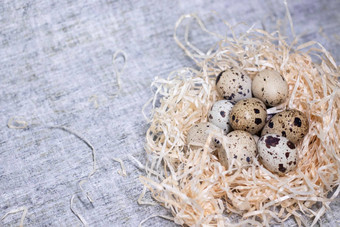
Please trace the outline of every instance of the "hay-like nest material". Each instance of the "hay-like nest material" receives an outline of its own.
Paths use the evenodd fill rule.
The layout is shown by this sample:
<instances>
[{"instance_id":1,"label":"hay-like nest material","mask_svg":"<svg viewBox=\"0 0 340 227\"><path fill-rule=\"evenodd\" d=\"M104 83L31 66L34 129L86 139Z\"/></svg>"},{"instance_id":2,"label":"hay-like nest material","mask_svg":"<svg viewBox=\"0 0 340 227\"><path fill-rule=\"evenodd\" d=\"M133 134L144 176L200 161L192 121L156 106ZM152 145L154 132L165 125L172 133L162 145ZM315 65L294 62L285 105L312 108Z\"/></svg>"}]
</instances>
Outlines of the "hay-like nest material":
<instances>
[{"instance_id":1,"label":"hay-like nest material","mask_svg":"<svg viewBox=\"0 0 340 227\"><path fill-rule=\"evenodd\" d=\"M318 42L310 42L297 46L295 41L289 45L279 32L270 34L263 30L251 29L239 36L224 37L206 54L192 53L175 37L176 41L197 64L200 70L186 68L174 72L166 79L157 78L153 84L156 90L152 103L152 115L146 137L146 149L149 159L145 167L147 175L140 178L144 185L151 191L152 197L165 207L171 210L175 223L182 225L238 226L248 224L259 226L283 222L293 215L298 225L314 225L327 210L331 201L335 199L339 193L340 155L340 126L339 122L340 110L339 69L330 54ZM289 96L284 104L268 111L276 112L284 109L297 108L308 116L310 124L309 133L298 147L300 161L296 169L283 176L276 175L267 170L257 161L246 167L225 169L205 144L204 151L191 150L185 151L187 131L196 123L207 121L207 113L215 101L223 99L217 93L215 85L216 77L221 71L231 67L238 68L246 72L252 78L260 71L267 68L276 70L284 76L289 85ZM208 32L198 18L193 15L186 15L181 20L187 17L195 18L203 30ZM231 220L230 214L240 215L237 222ZM312 62L312 56L319 59L320 63ZM191 49L196 49L186 40ZM318 206L311 208L317 202Z\"/></svg>"}]
</instances>

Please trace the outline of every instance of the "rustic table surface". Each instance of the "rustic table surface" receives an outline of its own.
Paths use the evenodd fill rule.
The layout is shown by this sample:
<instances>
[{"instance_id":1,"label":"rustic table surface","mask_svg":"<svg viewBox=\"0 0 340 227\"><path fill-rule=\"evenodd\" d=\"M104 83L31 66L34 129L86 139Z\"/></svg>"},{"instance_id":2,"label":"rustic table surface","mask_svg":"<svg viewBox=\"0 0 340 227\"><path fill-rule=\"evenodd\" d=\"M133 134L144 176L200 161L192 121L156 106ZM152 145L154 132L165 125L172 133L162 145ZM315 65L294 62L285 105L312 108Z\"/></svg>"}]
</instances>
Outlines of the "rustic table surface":
<instances>
[{"instance_id":1,"label":"rustic table surface","mask_svg":"<svg viewBox=\"0 0 340 227\"><path fill-rule=\"evenodd\" d=\"M142 107L152 95L150 84L156 76L165 77L173 70L186 66L195 67L193 61L189 59L173 40L174 25L180 16L189 13L196 13L210 30L224 32L223 22L211 13L213 9L224 19L233 24L244 22L248 24L244 29L253 25L271 31L279 29L290 35L283 1L266 0L204 1L139 1L99 0L85 1L1 0L0 5L0 217L15 209L27 208L27 214L24 220L24 226L81 226L81 221L70 211L70 199L74 195L74 211L80 214L89 226L136 226L145 218L154 214L170 214L160 206L137 205L137 199L143 189L138 176L145 174L129 158L130 154L141 162L145 161L144 149L145 133L148 126L142 115ZM317 40L330 50L339 64L340 58L340 0L318 1L288 1L296 33L301 35L301 41ZM47 127L52 125L64 126L74 131L91 143L96 150L97 172L83 185L84 191L89 192L93 200L92 205L78 186L79 180L86 179L92 168L92 150L79 138L63 130ZM117 90L117 83L111 56L120 49L126 54L126 66L121 76L121 91ZM330 226L338 225L340 202L335 202L322 220ZM211 37L201 32L193 32L191 38L195 44L204 50L212 44ZM0 221L0 226L18 226L23 212L9 215ZM163 226L176 226L169 221L156 217L147 221L144 225ZM120 163L113 159L120 158L126 166L127 177L119 174ZM119 57L117 63L120 68L123 60Z\"/></svg>"}]
</instances>

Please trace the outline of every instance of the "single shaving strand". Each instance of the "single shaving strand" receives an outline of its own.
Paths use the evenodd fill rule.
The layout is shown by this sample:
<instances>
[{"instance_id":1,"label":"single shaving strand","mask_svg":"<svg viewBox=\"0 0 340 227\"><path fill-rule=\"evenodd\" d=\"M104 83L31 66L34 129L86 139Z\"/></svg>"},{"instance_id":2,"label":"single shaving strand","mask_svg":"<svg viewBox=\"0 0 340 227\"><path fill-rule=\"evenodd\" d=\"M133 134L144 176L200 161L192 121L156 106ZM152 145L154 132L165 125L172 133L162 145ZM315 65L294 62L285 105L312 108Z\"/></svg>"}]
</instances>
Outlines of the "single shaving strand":
<instances>
[{"instance_id":1,"label":"single shaving strand","mask_svg":"<svg viewBox=\"0 0 340 227\"><path fill-rule=\"evenodd\" d=\"M145 167L144 166L141 162L131 155L128 155L128 157L131 161L135 163L140 170L145 170Z\"/></svg>"},{"instance_id":2,"label":"single shaving strand","mask_svg":"<svg viewBox=\"0 0 340 227\"><path fill-rule=\"evenodd\" d=\"M118 88L118 90L116 94L114 95L118 95L121 89L121 81L120 77L124 70L126 65L127 60L127 56L125 52L121 50L117 50L113 55L112 60L113 65L114 73L116 76L116 81ZM118 68L117 63L117 59L120 55L123 59L123 64L120 70Z\"/></svg>"},{"instance_id":3,"label":"single shaving strand","mask_svg":"<svg viewBox=\"0 0 340 227\"><path fill-rule=\"evenodd\" d=\"M21 227L25 226L23 224L25 218L28 211L28 208L24 206L22 207L20 207L12 210L8 212L1 218L2 220L6 218L9 215L17 213L23 211L22 216L20 220L20 222L19 226Z\"/></svg>"},{"instance_id":4,"label":"single shaving strand","mask_svg":"<svg viewBox=\"0 0 340 227\"><path fill-rule=\"evenodd\" d=\"M289 23L293 38L294 37L296 37L296 34L295 33L293 24L290 12L288 7L287 0L285 0L283 1L286 9L286 14L288 18Z\"/></svg>"},{"instance_id":5,"label":"single shaving strand","mask_svg":"<svg viewBox=\"0 0 340 227\"><path fill-rule=\"evenodd\" d=\"M96 171L96 164L97 166L96 159L96 152L94 146L86 139L78 133L66 127L62 126L46 126L52 129L60 129L71 134L72 134L81 140L91 149L92 153L92 159L93 163L92 170L89 174L88 177L89 179Z\"/></svg>"},{"instance_id":6,"label":"single shaving strand","mask_svg":"<svg viewBox=\"0 0 340 227\"><path fill-rule=\"evenodd\" d=\"M28 127L28 124L24 118L15 116L9 119L7 124L8 128L15 129L24 129Z\"/></svg>"},{"instance_id":7,"label":"single shaving strand","mask_svg":"<svg viewBox=\"0 0 340 227\"><path fill-rule=\"evenodd\" d=\"M231 226L242 226L246 225L265 226L275 223L282 223L290 217L294 217L298 226L314 226L329 208L329 204L339 195L340 171L340 108L339 68L330 54L321 44L311 41L297 46L297 38L290 45L279 32L269 33L259 29L248 29L246 33L236 36L233 31L233 26L229 27L233 38L221 36L207 30L200 19L195 14L183 15L176 24L174 39L187 55L195 61L200 70L185 68L172 72L167 79L156 78L152 85L154 96L143 108L143 114L149 118L150 126L147 131L145 149L148 155L148 160L144 167L147 176L141 176L140 180L151 193L153 198L173 213L175 223L182 225ZM227 169L220 164L208 145L213 135L209 136L203 150L194 150L186 148L186 136L188 131L194 124L207 121L207 115L214 102L223 99L218 95L215 85L216 77L221 71L231 67L242 70L252 78L260 71L267 68L276 70L287 80L289 87L289 95L285 103L268 111L276 113L293 107L304 112L310 121L310 128L302 143L297 146L300 160L296 169L283 176L276 175L266 169L255 159L253 164L240 168L231 166ZM194 19L202 30L220 40L205 54L190 43L185 30L184 44L177 38L177 29L185 19ZM236 213L240 218L239 223L232 223L227 215ZM287 14L293 36L295 34L290 14ZM320 58L320 65L312 61L312 55ZM141 202L146 192L145 187L138 201ZM311 208L316 203L321 204L320 208ZM151 112L145 113L146 108L151 108ZM222 138L216 137L222 141L228 143ZM330 192L334 192L332 196L328 196Z\"/></svg>"},{"instance_id":8,"label":"single shaving strand","mask_svg":"<svg viewBox=\"0 0 340 227\"><path fill-rule=\"evenodd\" d=\"M75 210L74 209L73 207L74 199L76 195L72 195L71 199L70 200L70 208L73 214L80 220L82 224L86 227L88 226L88 224L83 216L81 215Z\"/></svg>"},{"instance_id":9,"label":"single shaving strand","mask_svg":"<svg viewBox=\"0 0 340 227\"><path fill-rule=\"evenodd\" d=\"M125 166L122 160L118 158L112 158L114 161L119 162L121 166L121 170L119 170L117 171L119 175L123 176L127 176L127 175L126 171Z\"/></svg>"},{"instance_id":10,"label":"single shaving strand","mask_svg":"<svg viewBox=\"0 0 340 227\"><path fill-rule=\"evenodd\" d=\"M146 192L147 188L144 184L143 189L143 190L139 197L137 201L139 205L149 205L153 206L158 205L158 204L154 202L142 201L142 200L144 197L147 191Z\"/></svg>"}]
</instances>

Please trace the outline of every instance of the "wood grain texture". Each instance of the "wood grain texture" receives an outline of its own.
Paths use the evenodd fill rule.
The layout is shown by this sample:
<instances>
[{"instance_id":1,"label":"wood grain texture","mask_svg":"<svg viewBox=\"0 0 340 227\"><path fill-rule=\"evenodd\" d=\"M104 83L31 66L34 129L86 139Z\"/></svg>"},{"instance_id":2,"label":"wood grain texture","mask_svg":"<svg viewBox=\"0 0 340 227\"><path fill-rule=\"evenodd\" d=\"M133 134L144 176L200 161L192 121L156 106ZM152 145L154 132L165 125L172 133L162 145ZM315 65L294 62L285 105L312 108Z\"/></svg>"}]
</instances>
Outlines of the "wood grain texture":
<instances>
[{"instance_id":1,"label":"wood grain texture","mask_svg":"<svg viewBox=\"0 0 340 227\"><path fill-rule=\"evenodd\" d=\"M84 187L93 196L94 204L90 204L82 193L78 193L75 202L75 208L86 219L90 226L137 226L141 220L153 214L169 214L159 206L139 206L136 201L142 189L138 176L144 174L127 158L130 154L143 162L145 158L143 146L147 125L141 113L142 106L152 95L149 87L155 76L165 77L173 70L194 64L175 43L172 36L175 23L182 14L197 12L210 30L221 31L223 23L211 14L211 10L217 11L221 17L233 24L242 22L272 31L277 29L278 20L289 36L290 32L284 19L285 9L281 1L268 0L202 1L130 1L107 0L79 1L5 0L0 2L0 159L0 217L15 207L27 206L28 211L24 226L80 226L80 221L70 212L69 201L73 193L80 192L76 182L85 178L91 169L91 151L86 145L74 136L60 130L47 128L40 125L64 125L77 131L89 140L97 150L98 171ZM297 34L302 34L301 41L317 40L330 50L339 64L340 58L339 50L340 40L340 1L320 1L302 0L298 1L288 1ZM122 77L122 90L117 98L110 97L117 91L112 64L112 54L120 49L127 53L127 65ZM212 38L196 30L189 35L193 42L204 50L212 44ZM340 209L340 202L335 202L322 220L330 226L337 226L340 216L336 211ZM28 129L18 130L7 128L7 121L14 116L22 116L32 125ZM0 226L17 226L21 217L19 213L0 221ZM163 226L174 226L174 224L159 218L152 218L144 225ZM121 166L112 157L121 158L126 165L128 177L123 177L116 172Z\"/></svg>"}]
</instances>

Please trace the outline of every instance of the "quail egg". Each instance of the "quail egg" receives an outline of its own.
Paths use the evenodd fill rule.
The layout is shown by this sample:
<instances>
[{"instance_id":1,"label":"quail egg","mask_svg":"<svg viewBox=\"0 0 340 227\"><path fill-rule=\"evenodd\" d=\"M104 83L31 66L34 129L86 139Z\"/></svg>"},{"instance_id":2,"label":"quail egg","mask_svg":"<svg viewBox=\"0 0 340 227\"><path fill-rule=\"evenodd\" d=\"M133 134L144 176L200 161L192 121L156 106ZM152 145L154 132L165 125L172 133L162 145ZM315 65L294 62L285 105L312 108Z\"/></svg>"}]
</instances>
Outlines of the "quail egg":
<instances>
[{"instance_id":1,"label":"quail egg","mask_svg":"<svg viewBox=\"0 0 340 227\"><path fill-rule=\"evenodd\" d=\"M209 122L222 129L226 135L231 129L231 127L229 123L229 113L231 110L233 106L233 104L229 101L225 100L221 100L214 103L210 111L209 110L208 118Z\"/></svg>"},{"instance_id":2,"label":"quail egg","mask_svg":"<svg viewBox=\"0 0 340 227\"><path fill-rule=\"evenodd\" d=\"M256 144L254 139L252 135L245 131L237 130L229 133L226 137L226 144L224 145L225 149L224 150L222 145L222 147L218 149L218 154L219 160L224 167L228 168L228 167L231 162L232 158L237 160L243 165L247 164L251 164L256 155L257 151Z\"/></svg>"},{"instance_id":3,"label":"quail egg","mask_svg":"<svg viewBox=\"0 0 340 227\"><path fill-rule=\"evenodd\" d=\"M261 135L270 134L277 134L285 137L289 140L295 144L299 143L304 137L308 133L309 127L309 123L307 118L305 114L298 110L292 109L293 110L288 110L280 112L273 116L266 124L262 131Z\"/></svg>"},{"instance_id":4,"label":"quail egg","mask_svg":"<svg viewBox=\"0 0 340 227\"><path fill-rule=\"evenodd\" d=\"M258 98L266 104L266 105L271 106L275 106L283 102L286 98L288 94L288 85L286 81L283 76L279 75L281 74L276 71L272 70L264 70L260 72L254 77L254 78L252 82L252 90L254 97Z\"/></svg>"},{"instance_id":5,"label":"quail egg","mask_svg":"<svg viewBox=\"0 0 340 227\"><path fill-rule=\"evenodd\" d=\"M272 172L277 173L281 175L286 173L292 170L296 167L298 158L297 148L296 150L294 143L290 141L286 138L282 136L275 134L268 134L261 137L258 142L257 147L259 155L259 159L266 168Z\"/></svg>"},{"instance_id":6,"label":"quail egg","mask_svg":"<svg viewBox=\"0 0 340 227\"><path fill-rule=\"evenodd\" d=\"M261 130L265 124L266 116L267 118L266 108L265 104L257 98L251 98L245 99L240 101L235 104L230 113L229 117L229 121L233 129L238 130L244 130L252 134L254 134Z\"/></svg>"},{"instance_id":7,"label":"quail egg","mask_svg":"<svg viewBox=\"0 0 340 227\"><path fill-rule=\"evenodd\" d=\"M192 149L197 149L201 148L205 145L210 134L224 135L221 129L214 125L208 122L202 122L197 124L196 124L189 129L187 136L187 146L191 148ZM212 136L209 146L211 149L215 149L215 148L220 146L220 141L213 137Z\"/></svg>"},{"instance_id":8,"label":"quail egg","mask_svg":"<svg viewBox=\"0 0 340 227\"><path fill-rule=\"evenodd\" d=\"M249 76L248 76L244 73L235 69L231 68L221 72L217 77L216 82L217 91L224 99L236 102L240 100L252 97L251 86L252 81L251 80Z\"/></svg>"}]
</instances>

